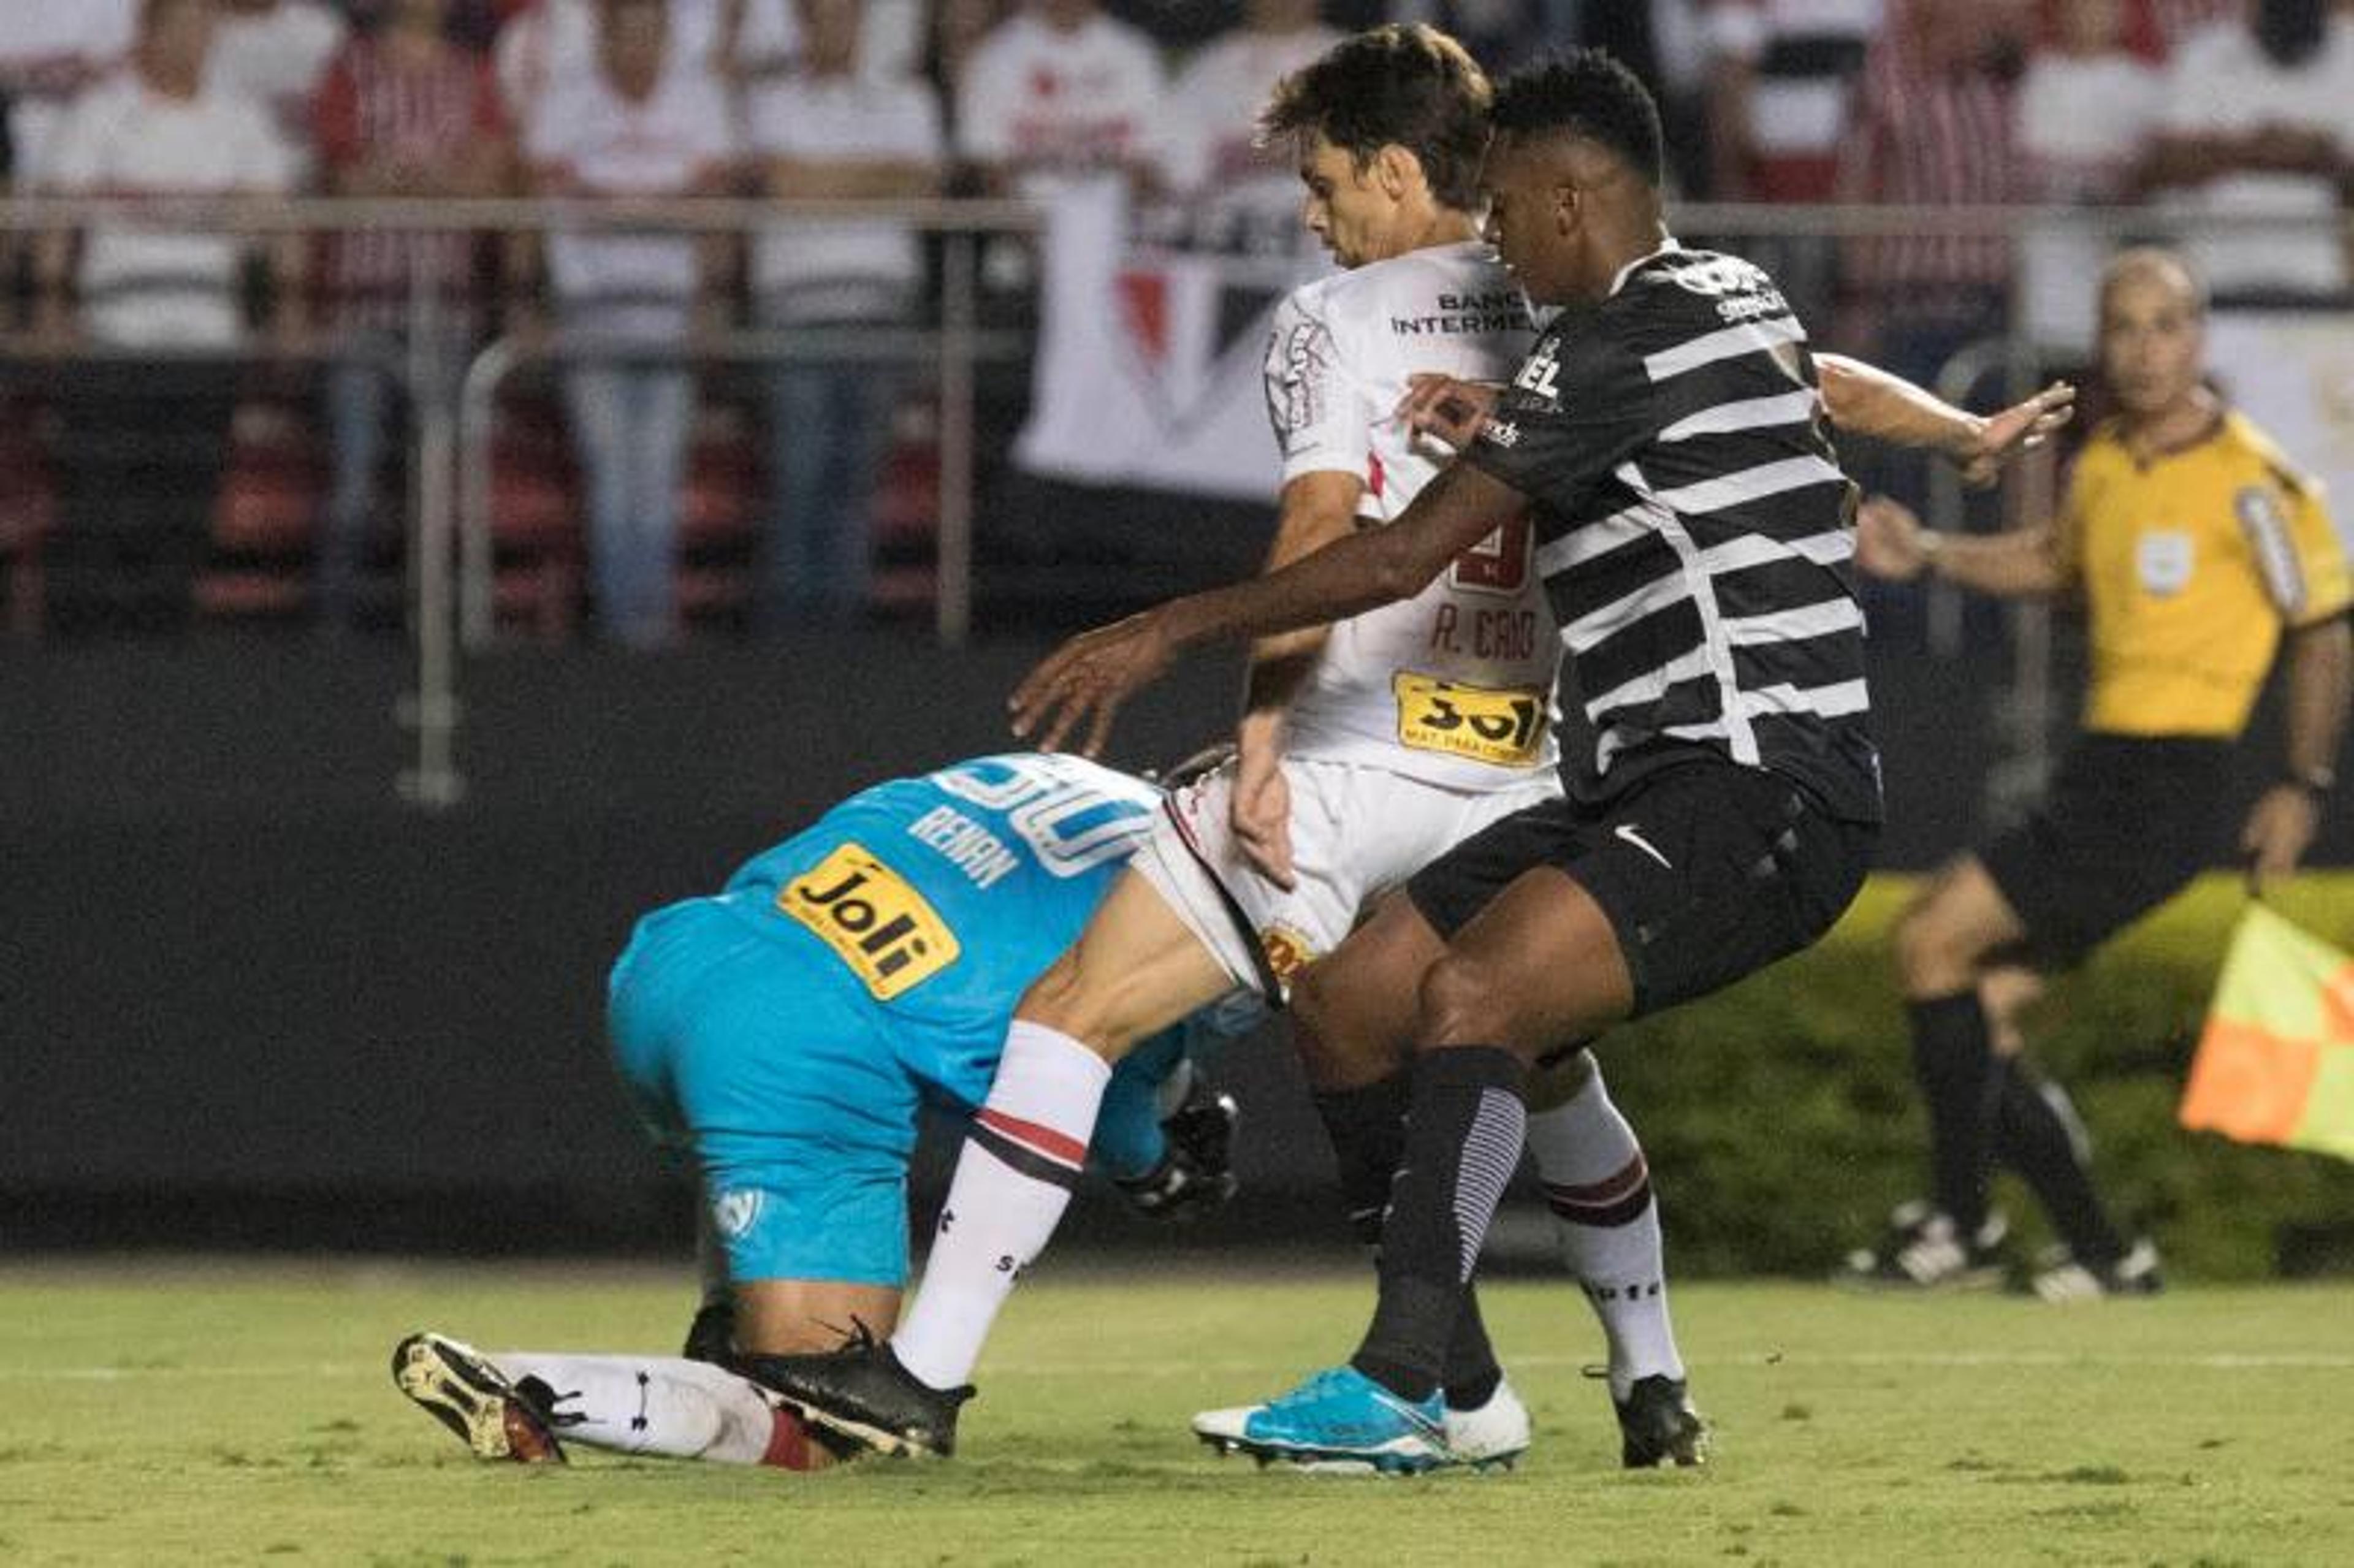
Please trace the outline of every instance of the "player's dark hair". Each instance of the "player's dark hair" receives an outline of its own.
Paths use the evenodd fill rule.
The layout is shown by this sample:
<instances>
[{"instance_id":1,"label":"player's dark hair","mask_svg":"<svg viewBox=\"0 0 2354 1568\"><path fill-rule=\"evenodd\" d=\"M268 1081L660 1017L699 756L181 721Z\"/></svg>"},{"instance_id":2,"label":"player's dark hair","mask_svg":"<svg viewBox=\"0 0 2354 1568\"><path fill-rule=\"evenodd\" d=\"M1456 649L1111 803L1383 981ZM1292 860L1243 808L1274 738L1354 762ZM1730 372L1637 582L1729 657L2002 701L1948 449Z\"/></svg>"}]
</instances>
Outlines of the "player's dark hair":
<instances>
[{"instance_id":1,"label":"player's dark hair","mask_svg":"<svg viewBox=\"0 0 2354 1568\"><path fill-rule=\"evenodd\" d=\"M1261 143L1318 135L1348 153L1362 172L1385 145L1396 144L1416 156L1435 199L1449 208L1470 211L1477 204L1477 178L1487 139L1492 90L1484 71L1457 40L1427 26L1391 24L1354 35L1279 82L1257 122Z\"/></svg>"},{"instance_id":2,"label":"player's dark hair","mask_svg":"<svg viewBox=\"0 0 2354 1568\"><path fill-rule=\"evenodd\" d=\"M1618 156L1654 188L1663 180L1664 139L1658 105L1649 90L1633 72L1605 49L1589 48L1547 58L1511 75L1497 88L1490 117L1496 134L1528 138L1564 132L1593 141Z\"/></svg>"}]
</instances>

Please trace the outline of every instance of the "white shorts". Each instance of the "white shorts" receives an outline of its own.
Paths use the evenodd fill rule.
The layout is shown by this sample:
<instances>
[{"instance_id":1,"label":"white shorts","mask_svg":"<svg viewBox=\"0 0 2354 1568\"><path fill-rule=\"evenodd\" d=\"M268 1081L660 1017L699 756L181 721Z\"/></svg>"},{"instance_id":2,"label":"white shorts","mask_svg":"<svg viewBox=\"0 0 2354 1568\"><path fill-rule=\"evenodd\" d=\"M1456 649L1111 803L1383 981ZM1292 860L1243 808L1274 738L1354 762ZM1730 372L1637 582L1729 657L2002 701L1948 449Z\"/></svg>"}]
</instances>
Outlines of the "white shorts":
<instances>
[{"instance_id":1,"label":"white shorts","mask_svg":"<svg viewBox=\"0 0 2354 1568\"><path fill-rule=\"evenodd\" d=\"M1285 989L1299 969L1332 951L1369 913L1375 901L1447 850L1497 820L1561 794L1559 780L1551 768L1518 774L1506 788L1468 792L1344 761L1288 758L1282 764L1289 784L1295 887L1288 892L1254 871L1233 837L1229 813L1232 763L1170 797L1152 835L1130 862L1239 984L1264 995L1271 984Z\"/></svg>"}]
</instances>

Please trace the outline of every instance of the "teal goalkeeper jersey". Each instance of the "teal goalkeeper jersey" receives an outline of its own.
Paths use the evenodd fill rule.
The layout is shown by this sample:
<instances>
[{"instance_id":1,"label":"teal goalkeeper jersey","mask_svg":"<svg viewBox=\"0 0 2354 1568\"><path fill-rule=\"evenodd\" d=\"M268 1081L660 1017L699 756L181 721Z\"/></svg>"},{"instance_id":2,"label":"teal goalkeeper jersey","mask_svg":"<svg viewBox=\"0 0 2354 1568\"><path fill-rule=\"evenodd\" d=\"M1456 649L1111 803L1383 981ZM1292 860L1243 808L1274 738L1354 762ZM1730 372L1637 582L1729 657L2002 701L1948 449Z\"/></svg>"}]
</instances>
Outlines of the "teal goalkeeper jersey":
<instances>
[{"instance_id":1,"label":"teal goalkeeper jersey","mask_svg":"<svg viewBox=\"0 0 2354 1568\"><path fill-rule=\"evenodd\" d=\"M1014 754L972 759L928 775L880 784L847 800L806 831L751 859L730 878L722 900L832 980L835 995L864 999L904 1064L967 1108L980 1104L993 1075L1013 1007L1027 985L1074 941L1126 861L1151 832L1161 795L1147 784L1075 757Z\"/></svg>"}]
</instances>

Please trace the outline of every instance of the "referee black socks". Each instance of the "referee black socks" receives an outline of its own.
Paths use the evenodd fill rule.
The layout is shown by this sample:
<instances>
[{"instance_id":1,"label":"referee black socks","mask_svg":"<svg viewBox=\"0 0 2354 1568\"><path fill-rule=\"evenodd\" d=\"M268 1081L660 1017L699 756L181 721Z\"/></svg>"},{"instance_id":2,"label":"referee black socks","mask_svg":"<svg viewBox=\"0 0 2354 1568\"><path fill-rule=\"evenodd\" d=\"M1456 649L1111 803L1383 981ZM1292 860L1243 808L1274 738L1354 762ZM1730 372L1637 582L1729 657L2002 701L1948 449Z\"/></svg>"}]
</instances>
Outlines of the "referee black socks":
<instances>
[{"instance_id":1,"label":"referee black socks","mask_svg":"<svg viewBox=\"0 0 2354 1568\"><path fill-rule=\"evenodd\" d=\"M2001 1083L1992 1049L1988 1022L1976 986L1966 991L1908 1004L1915 1074L1926 1104L1931 1126L1933 1194L1937 1207L1952 1218L1961 1237L1972 1236L1986 1222L1994 1150L1995 1120Z\"/></svg>"}]
</instances>

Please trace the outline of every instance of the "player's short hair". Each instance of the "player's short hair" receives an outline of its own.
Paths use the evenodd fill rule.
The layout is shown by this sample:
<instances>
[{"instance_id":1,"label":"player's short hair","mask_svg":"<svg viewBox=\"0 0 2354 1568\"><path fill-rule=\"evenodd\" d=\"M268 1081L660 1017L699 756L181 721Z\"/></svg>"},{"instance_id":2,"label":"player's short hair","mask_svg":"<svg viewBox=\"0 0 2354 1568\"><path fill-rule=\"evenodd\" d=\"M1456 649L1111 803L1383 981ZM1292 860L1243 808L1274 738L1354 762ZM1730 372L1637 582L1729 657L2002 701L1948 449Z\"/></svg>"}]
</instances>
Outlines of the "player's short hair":
<instances>
[{"instance_id":1,"label":"player's short hair","mask_svg":"<svg viewBox=\"0 0 2354 1568\"><path fill-rule=\"evenodd\" d=\"M1664 138L1658 105L1650 91L1630 69L1605 49L1587 48L1547 58L1511 75L1497 89L1490 117L1495 134L1521 137L1569 134L1590 140L1612 152L1655 189L1663 182Z\"/></svg>"},{"instance_id":2,"label":"player's short hair","mask_svg":"<svg viewBox=\"0 0 2354 1568\"><path fill-rule=\"evenodd\" d=\"M1361 172L1385 145L1397 145L1416 155L1435 199L1447 207L1469 211L1478 204L1478 171L1485 149L1492 90L1487 75L1458 41L1428 26L1389 24L1355 34L1278 84L1257 122L1261 144L1318 135L1349 154Z\"/></svg>"},{"instance_id":3,"label":"player's short hair","mask_svg":"<svg viewBox=\"0 0 2354 1568\"><path fill-rule=\"evenodd\" d=\"M2104 316L2110 295L2121 282L2155 276L2179 288L2187 296L2195 317L2204 318L2208 313L2209 292L2205 280L2183 255L2164 246L2140 245L2121 249L2110 258L2100 273L2096 293L2099 309Z\"/></svg>"}]
</instances>

